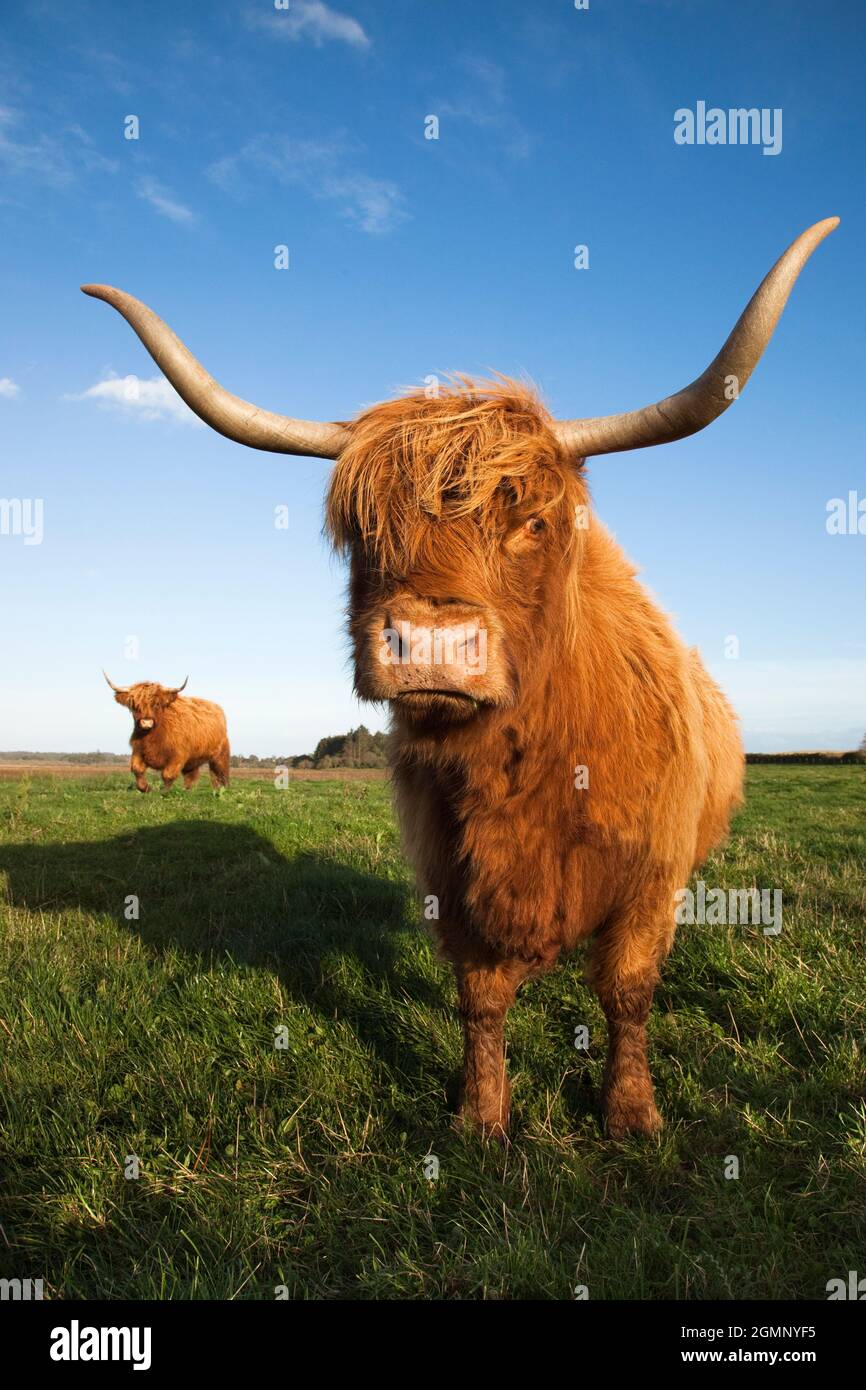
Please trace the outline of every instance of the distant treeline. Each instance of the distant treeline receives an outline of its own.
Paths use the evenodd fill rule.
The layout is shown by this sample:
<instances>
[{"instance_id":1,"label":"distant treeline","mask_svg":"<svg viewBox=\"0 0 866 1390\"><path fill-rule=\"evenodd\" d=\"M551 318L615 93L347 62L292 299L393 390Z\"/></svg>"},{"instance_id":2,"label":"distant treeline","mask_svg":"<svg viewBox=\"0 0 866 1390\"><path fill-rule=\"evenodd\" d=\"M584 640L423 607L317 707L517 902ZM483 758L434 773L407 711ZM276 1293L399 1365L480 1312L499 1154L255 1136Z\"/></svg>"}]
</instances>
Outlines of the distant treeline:
<instances>
[{"instance_id":1,"label":"distant treeline","mask_svg":"<svg viewBox=\"0 0 866 1390\"><path fill-rule=\"evenodd\" d=\"M294 768L322 769L351 767L358 768L383 768L385 764L385 748L386 736L382 733L372 733L362 725L346 734L330 736L320 739L314 751L308 754L267 757L247 756L232 756L231 764L238 767L279 766Z\"/></svg>"}]
</instances>

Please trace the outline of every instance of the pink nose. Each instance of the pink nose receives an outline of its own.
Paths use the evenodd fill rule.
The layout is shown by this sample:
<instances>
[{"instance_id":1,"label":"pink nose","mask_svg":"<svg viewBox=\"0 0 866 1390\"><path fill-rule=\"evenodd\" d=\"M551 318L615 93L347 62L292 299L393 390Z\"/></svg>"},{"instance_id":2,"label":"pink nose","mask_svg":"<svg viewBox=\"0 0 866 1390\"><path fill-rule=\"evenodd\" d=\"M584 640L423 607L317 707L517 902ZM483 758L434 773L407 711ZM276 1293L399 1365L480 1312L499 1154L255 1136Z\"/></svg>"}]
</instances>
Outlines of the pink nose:
<instances>
[{"instance_id":1,"label":"pink nose","mask_svg":"<svg viewBox=\"0 0 866 1390\"><path fill-rule=\"evenodd\" d=\"M453 625L429 626L412 624L406 621L400 623L393 630L391 651L401 664L424 666L440 664L457 667L478 667L487 634L476 626Z\"/></svg>"},{"instance_id":2,"label":"pink nose","mask_svg":"<svg viewBox=\"0 0 866 1390\"><path fill-rule=\"evenodd\" d=\"M413 674L420 677L423 684L434 684L432 677L438 674L446 686L456 682L459 686L465 679L483 674L486 670L487 630L475 614L453 615L453 610L440 610L433 622L428 608L413 620L404 613L389 612L379 634L378 659L383 665L401 670L404 682L411 682Z\"/></svg>"}]
</instances>

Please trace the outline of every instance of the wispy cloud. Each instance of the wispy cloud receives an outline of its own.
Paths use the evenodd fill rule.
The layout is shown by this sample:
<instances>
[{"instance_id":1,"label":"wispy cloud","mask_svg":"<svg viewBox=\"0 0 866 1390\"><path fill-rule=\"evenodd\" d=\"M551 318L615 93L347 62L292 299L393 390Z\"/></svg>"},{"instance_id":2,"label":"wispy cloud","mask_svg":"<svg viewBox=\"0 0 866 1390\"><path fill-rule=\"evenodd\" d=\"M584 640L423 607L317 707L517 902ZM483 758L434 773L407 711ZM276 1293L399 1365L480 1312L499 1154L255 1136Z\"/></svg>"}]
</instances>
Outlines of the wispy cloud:
<instances>
[{"instance_id":1,"label":"wispy cloud","mask_svg":"<svg viewBox=\"0 0 866 1390\"><path fill-rule=\"evenodd\" d=\"M490 131L499 136L507 153L515 158L524 159L531 153L533 144L532 138L512 110L504 71L496 64L486 58L464 57L458 65L467 73L468 81L465 90L454 98L437 102L430 107L433 112L457 121L469 123L480 129Z\"/></svg>"},{"instance_id":2,"label":"wispy cloud","mask_svg":"<svg viewBox=\"0 0 866 1390\"><path fill-rule=\"evenodd\" d=\"M45 129L39 129L33 118L27 119L21 111L0 105L0 168L7 177L28 176L40 182L59 187L71 185L80 175L94 172L115 174L119 167L118 161L103 157L85 130L77 124L69 124L56 128L48 115L44 119Z\"/></svg>"},{"instance_id":3,"label":"wispy cloud","mask_svg":"<svg viewBox=\"0 0 866 1390\"><path fill-rule=\"evenodd\" d=\"M407 217L402 194L394 183L360 174L341 173L327 177L318 196L331 199L340 205L343 216L356 223L364 232L375 235L385 233Z\"/></svg>"},{"instance_id":4,"label":"wispy cloud","mask_svg":"<svg viewBox=\"0 0 866 1390\"><path fill-rule=\"evenodd\" d=\"M100 69L101 80L109 89L121 95L129 95L133 90L132 84L125 75L125 65L117 55L110 51L97 49L90 47L85 49L80 47L77 51L84 59Z\"/></svg>"},{"instance_id":5,"label":"wispy cloud","mask_svg":"<svg viewBox=\"0 0 866 1390\"><path fill-rule=\"evenodd\" d=\"M0 398L11 399L15 399L21 395L22 388L8 377L0 378Z\"/></svg>"},{"instance_id":6,"label":"wispy cloud","mask_svg":"<svg viewBox=\"0 0 866 1390\"><path fill-rule=\"evenodd\" d=\"M247 21L251 27L261 29L278 38L294 42L308 40L318 47L329 41L340 41L359 49L369 49L371 41L360 23L352 17L335 10L321 0L291 0L287 8L267 13L255 10L247 11Z\"/></svg>"},{"instance_id":7,"label":"wispy cloud","mask_svg":"<svg viewBox=\"0 0 866 1390\"><path fill-rule=\"evenodd\" d=\"M62 399L74 401L93 401L102 408L114 410L145 421L172 420L187 424L200 425L199 420L165 378L159 375L145 380L131 373L123 378L110 374L81 393L68 393Z\"/></svg>"},{"instance_id":8,"label":"wispy cloud","mask_svg":"<svg viewBox=\"0 0 866 1390\"><path fill-rule=\"evenodd\" d=\"M189 225L195 221L195 215L190 209L180 202L162 185L153 177L143 177L138 182L136 189L137 196L147 202L162 215L177 223Z\"/></svg>"},{"instance_id":9,"label":"wispy cloud","mask_svg":"<svg viewBox=\"0 0 866 1390\"><path fill-rule=\"evenodd\" d=\"M390 180L375 178L357 170L358 149L341 137L327 142L286 137L277 139L258 137L245 145L238 153L215 162L207 171L208 177L225 191L237 196L245 194L251 177L266 176L281 184L299 186L316 199L334 202L343 216L371 235L385 234L408 216L401 190Z\"/></svg>"}]
</instances>

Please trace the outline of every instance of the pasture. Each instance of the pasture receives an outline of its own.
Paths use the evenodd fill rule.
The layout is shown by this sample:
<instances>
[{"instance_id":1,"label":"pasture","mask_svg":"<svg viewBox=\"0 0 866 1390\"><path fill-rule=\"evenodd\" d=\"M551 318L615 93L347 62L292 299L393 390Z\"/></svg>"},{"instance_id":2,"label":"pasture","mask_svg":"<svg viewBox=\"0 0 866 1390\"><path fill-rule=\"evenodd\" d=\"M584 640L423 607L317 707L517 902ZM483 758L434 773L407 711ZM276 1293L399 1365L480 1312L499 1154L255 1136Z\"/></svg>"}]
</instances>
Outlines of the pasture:
<instances>
[{"instance_id":1,"label":"pasture","mask_svg":"<svg viewBox=\"0 0 866 1390\"><path fill-rule=\"evenodd\" d=\"M286 791L245 779L217 798L206 788L143 797L127 792L127 774L0 780L0 1162L0 1276L43 1278L46 1298L272 1299L279 1284L296 1298L570 1299L581 1284L593 1299L824 1299L828 1279L866 1270L866 931L866 768L751 766L747 801L729 845L700 874L712 886L782 889L784 930L768 939L758 926L680 927L650 1021L652 1071L667 1127L659 1139L609 1143L600 1133L599 1095L605 1044L604 1020L576 957L522 993L508 1020L514 1127L510 1146L485 1146L450 1127L461 1044L451 972L439 962L420 923L383 781L294 781ZM589 1049L574 1049L575 1027L589 1027ZM141 1162L138 1179L123 1175L129 1154ZM739 1159L739 1178L725 1178L727 1155ZM139 900L138 920L124 916L130 894Z\"/></svg>"}]
</instances>

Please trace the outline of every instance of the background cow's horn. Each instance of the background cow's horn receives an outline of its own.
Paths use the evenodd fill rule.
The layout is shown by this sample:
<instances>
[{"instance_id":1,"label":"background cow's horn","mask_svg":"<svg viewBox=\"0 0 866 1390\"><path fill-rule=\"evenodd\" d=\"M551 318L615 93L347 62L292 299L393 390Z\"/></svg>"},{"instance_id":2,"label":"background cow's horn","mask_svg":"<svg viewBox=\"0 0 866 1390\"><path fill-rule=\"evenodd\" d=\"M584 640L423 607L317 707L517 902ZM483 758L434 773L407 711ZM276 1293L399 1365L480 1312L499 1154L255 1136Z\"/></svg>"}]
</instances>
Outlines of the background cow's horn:
<instances>
[{"instance_id":1,"label":"background cow's horn","mask_svg":"<svg viewBox=\"0 0 866 1390\"><path fill-rule=\"evenodd\" d=\"M117 687L110 679L103 668L103 674L107 682L111 688L113 690L117 693L127 693L129 688Z\"/></svg>"},{"instance_id":2,"label":"background cow's horn","mask_svg":"<svg viewBox=\"0 0 866 1390\"><path fill-rule=\"evenodd\" d=\"M799 273L812 252L839 223L837 216L818 222L801 234L787 249L761 283L716 358L698 379L677 393L640 410L603 417L558 421L555 428L561 442L574 459L672 442L705 428L736 399L730 388L734 377L738 394L742 390L767 345Z\"/></svg>"},{"instance_id":3,"label":"background cow's horn","mask_svg":"<svg viewBox=\"0 0 866 1390\"><path fill-rule=\"evenodd\" d=\"M105 285L89 284L81 287L84 293L103 300L118 310L132 327L161 370L192 410L216 431L237 442L259 449L281 453L336 458L349 439L347 428L337 424L304 420L265 411L228 392L214 380L165 323L143 303L121 290Z\"/></svg>"}]
</instances>

